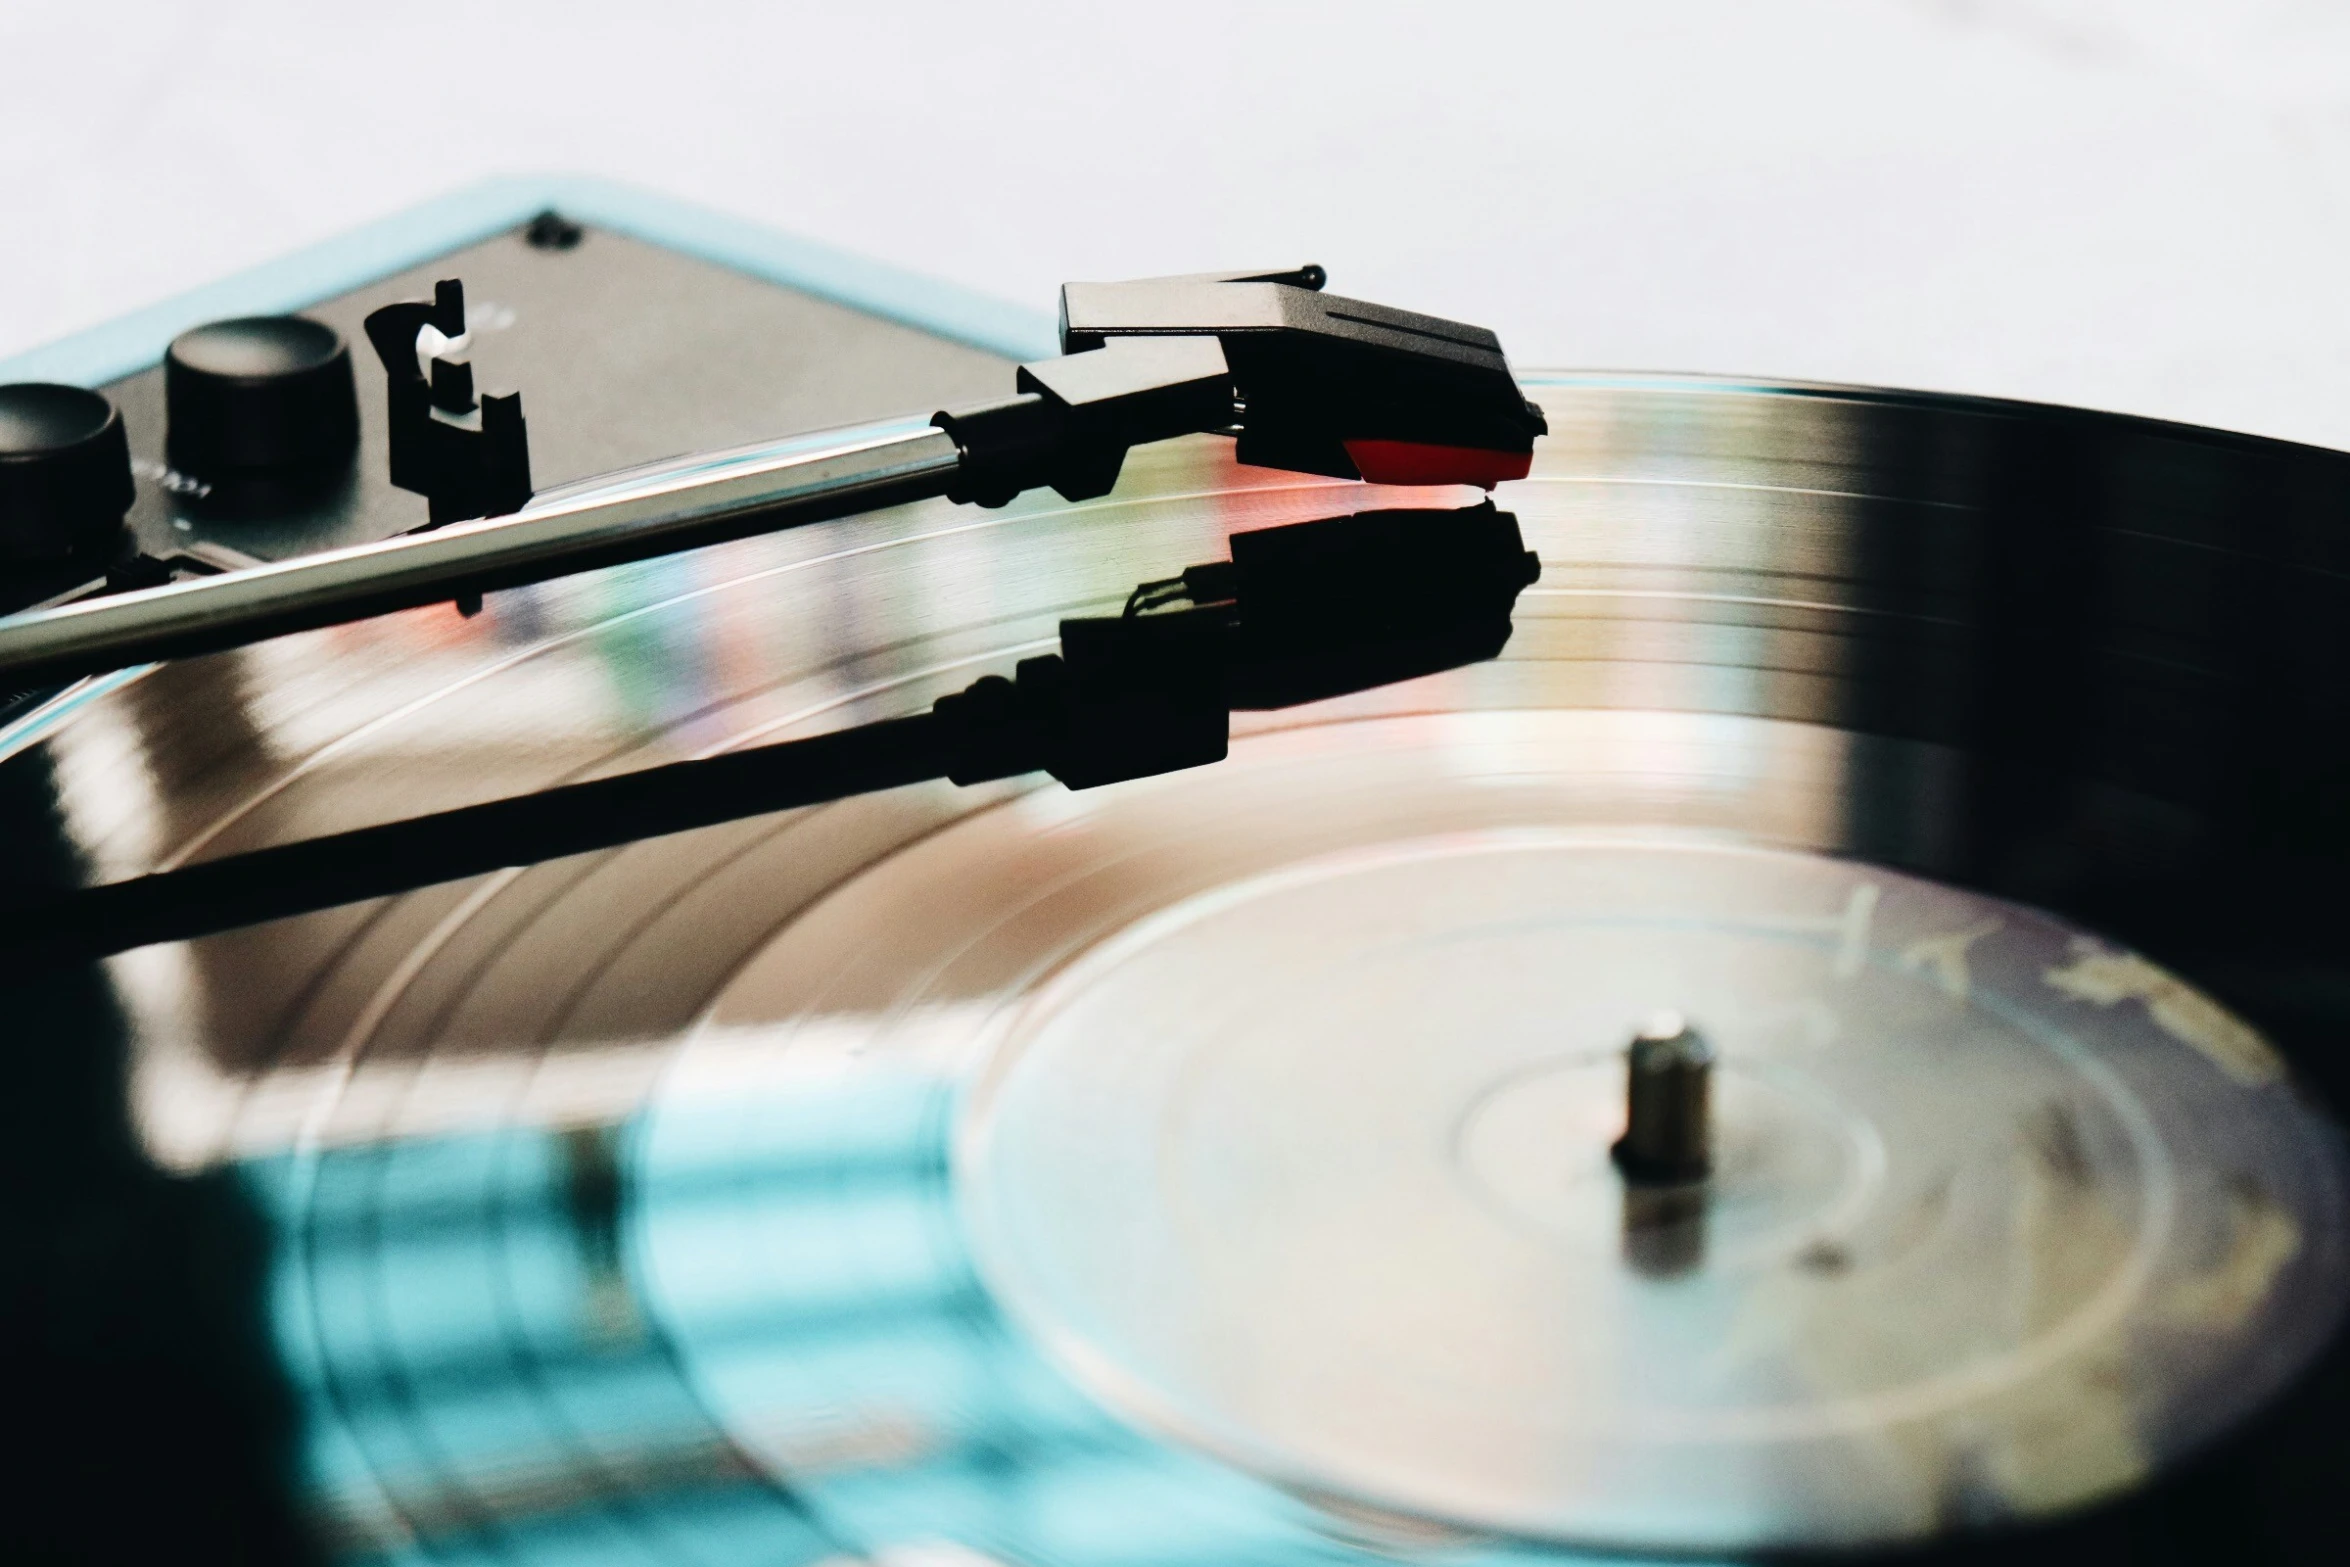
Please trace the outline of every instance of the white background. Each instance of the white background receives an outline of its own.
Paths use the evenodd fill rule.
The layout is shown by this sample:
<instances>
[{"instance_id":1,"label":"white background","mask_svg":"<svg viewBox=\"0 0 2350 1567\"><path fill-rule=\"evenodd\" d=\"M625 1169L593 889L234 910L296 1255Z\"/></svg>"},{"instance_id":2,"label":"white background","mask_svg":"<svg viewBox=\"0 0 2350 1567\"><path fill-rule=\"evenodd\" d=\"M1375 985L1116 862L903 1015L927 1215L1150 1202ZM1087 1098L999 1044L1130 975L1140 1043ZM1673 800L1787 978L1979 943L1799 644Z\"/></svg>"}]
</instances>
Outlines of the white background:
<instances>
[{"instance_id":1,"label":"white background","mask_svg":"<svg viewBox=\"0 0 2350 1567\"><path fill-rule=\"evenodd\" d=\"M1932 386L2124 408L2350 446L2350 7L2339 0L1627 0L1616 3L1060 4L915 0L850 5L332 2L317 0L0 0L0 355L37 344L492 173L543 170L613 175L1048 308L1058 280L1321 260L1341 290L1495 326L1519 364L1699 369Z\"/></svg>"}]
</instances>

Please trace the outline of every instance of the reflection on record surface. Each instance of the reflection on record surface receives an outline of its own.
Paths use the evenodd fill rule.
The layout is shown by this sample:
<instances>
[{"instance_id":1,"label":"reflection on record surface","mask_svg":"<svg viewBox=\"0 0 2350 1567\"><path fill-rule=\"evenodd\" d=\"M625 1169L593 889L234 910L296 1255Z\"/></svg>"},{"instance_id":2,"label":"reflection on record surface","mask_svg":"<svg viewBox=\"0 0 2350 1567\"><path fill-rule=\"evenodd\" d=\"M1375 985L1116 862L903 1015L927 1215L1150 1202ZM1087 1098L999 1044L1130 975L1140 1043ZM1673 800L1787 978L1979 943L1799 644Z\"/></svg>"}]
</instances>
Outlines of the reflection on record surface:
<instances>
[{"instance_id":1,"label":"reflection on record surface","mask_svg":"<svg viewBox=\"0 0 2350 1567\"><path fill-rule=\"evenodd\" d=\"M2338 589L2252 508L2339 482L2316 458L2114 423L2046 424L1986 406L1581 379L1538 388L1557 433L1502 496L1546 564L1500 662L1240 724L1228 763L1100 791L931 785L667 839L114 959L146 1146L178 1170L234 1168L276 1233L271 1325L302 1408L306 1507L347 1559L1065 1563L1541 1559L1616 1546L1683 1554L1911 1540L2138 1497L2311 1371L2343 1298L2338 1137L2281 1065L2322 1028L2326 925L2279 867L2319 858L2326 681L2240 692L2279 664L2241 610L2279 582L2314 612ZM1376 505L1465 502L1242 470L1204 439L1138 453L1117 493L1087 506L920 507L675 558L173 666L93 700L40 743L88 878L108 877L920 708L1249 528ZM1720 1162L1672 1265L1634 1267L1640 1213L1610 1161L1623 1041L1651 1008L1681 1009L1716 1040Z\"/></svg>"}]
</instances>

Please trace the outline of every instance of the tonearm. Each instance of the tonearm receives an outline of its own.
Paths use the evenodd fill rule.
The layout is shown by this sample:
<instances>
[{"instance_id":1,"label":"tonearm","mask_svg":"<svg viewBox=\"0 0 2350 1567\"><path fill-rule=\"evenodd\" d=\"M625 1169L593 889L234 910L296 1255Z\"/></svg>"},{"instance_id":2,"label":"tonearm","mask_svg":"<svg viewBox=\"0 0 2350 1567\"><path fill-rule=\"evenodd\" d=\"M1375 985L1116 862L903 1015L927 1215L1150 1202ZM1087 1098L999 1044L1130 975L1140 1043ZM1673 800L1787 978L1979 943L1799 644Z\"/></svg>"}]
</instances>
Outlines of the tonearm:
<instances>
[{"instance_id":1,"label":"tonearm","mask_svg":"<svg viewBox=\"0 0 2350 1567\"><path fill-rule=\"evenodd\" d=\"M530 497L519 404L471 397L470 374L433 358L429 333L462 326L461 296L445 286L434 301L387 306L369 319L369 335L391 381L395 483L427 492L435 519L425 529L377 542L0 617L0 684L23 689L438 602L456 601L590 569L931 497L993 506L1045 485L1074 501L1109 492L1131 447L1191 434L1231 435L1241 463L1390 484L1486 486L1525 475L1544 416L1520 394L1495 335L1481 328L1322 293L1323 269L1309 268L1064 286L1059 357L1018 367L1013 397L990 405L671 460Z\"/></svg>"}]
</instances>

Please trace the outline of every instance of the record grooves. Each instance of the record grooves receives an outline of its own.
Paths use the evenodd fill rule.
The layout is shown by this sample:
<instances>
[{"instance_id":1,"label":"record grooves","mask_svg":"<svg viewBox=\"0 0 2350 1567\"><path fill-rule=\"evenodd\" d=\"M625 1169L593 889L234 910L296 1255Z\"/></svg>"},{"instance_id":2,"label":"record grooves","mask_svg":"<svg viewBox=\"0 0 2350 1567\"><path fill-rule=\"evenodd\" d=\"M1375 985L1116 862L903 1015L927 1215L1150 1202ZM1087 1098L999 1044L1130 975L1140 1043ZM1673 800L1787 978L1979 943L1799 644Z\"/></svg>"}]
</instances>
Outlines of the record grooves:
<instances>
[{"instance_id":1,"label":"record grooves","mask_svg":"<svg viewBox=\"0 0 2350 1567\"><path fill-rule=\"evenodd\" d=\"M2349 1393L2350 1165L2333 1109L2344 1093L2340 789L2350 765L2349 457L2136 420L1845 388L1556 374L1525 382L1550 432L1494 498L1541 560L1498 653L1233 718L1223 761L1088 788L928 766L678 832L564 839L569 856L121 952L97 968L20 968L21 1079L18 1148L119 1237L96 1265L26 1220L55 1342L98 1300L126 1301L37 1392L84 1495L121 1450L152 1496L258 1560L957 1564L1534 1563L1600 1559L2329 1560ZM1108 494L980 510L935 499L168 664L90 695L1 762L21 910L44 896L623 775L638 779L920 713L1261 528L1483 498L1247 467L1207 434L1134 447ZM1682 1162L1626 1159L1628 1044L1686 1039L1687 1141ZM135 1556L148 1525L82 1512L91 1555Z\"/></svg>"}]
</instances>

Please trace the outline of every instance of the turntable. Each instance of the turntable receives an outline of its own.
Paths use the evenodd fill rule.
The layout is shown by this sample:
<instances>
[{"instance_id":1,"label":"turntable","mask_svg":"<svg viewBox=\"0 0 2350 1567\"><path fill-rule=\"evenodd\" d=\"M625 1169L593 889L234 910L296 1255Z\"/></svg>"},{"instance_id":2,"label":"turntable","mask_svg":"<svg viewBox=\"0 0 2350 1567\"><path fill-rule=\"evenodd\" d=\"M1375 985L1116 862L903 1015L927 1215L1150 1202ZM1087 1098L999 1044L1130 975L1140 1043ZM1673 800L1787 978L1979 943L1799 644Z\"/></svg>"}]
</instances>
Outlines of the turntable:
<instances>
[{"instance_id":1,"label":"turntable","mask_svg":"<svg viewBox=\"0 0 2350 1567\"><path fill-rule=\"evenodd\" d=\"M2133 417L1859 388L1505 369L1487 334L1339 298L1313 268L1071 291L1053 328L603 186L518 183L469 194L339 247L7 367L0 382L83 384L15 415L82 468L16 462L3 670L12 1095L29 1456L2 1524L31 1554L407 1562L770 1562L942 1567L1931 1557L2330 1561L2345 1437L2345 1069L2350 457Z\"/></svg>"}]
</instances>

